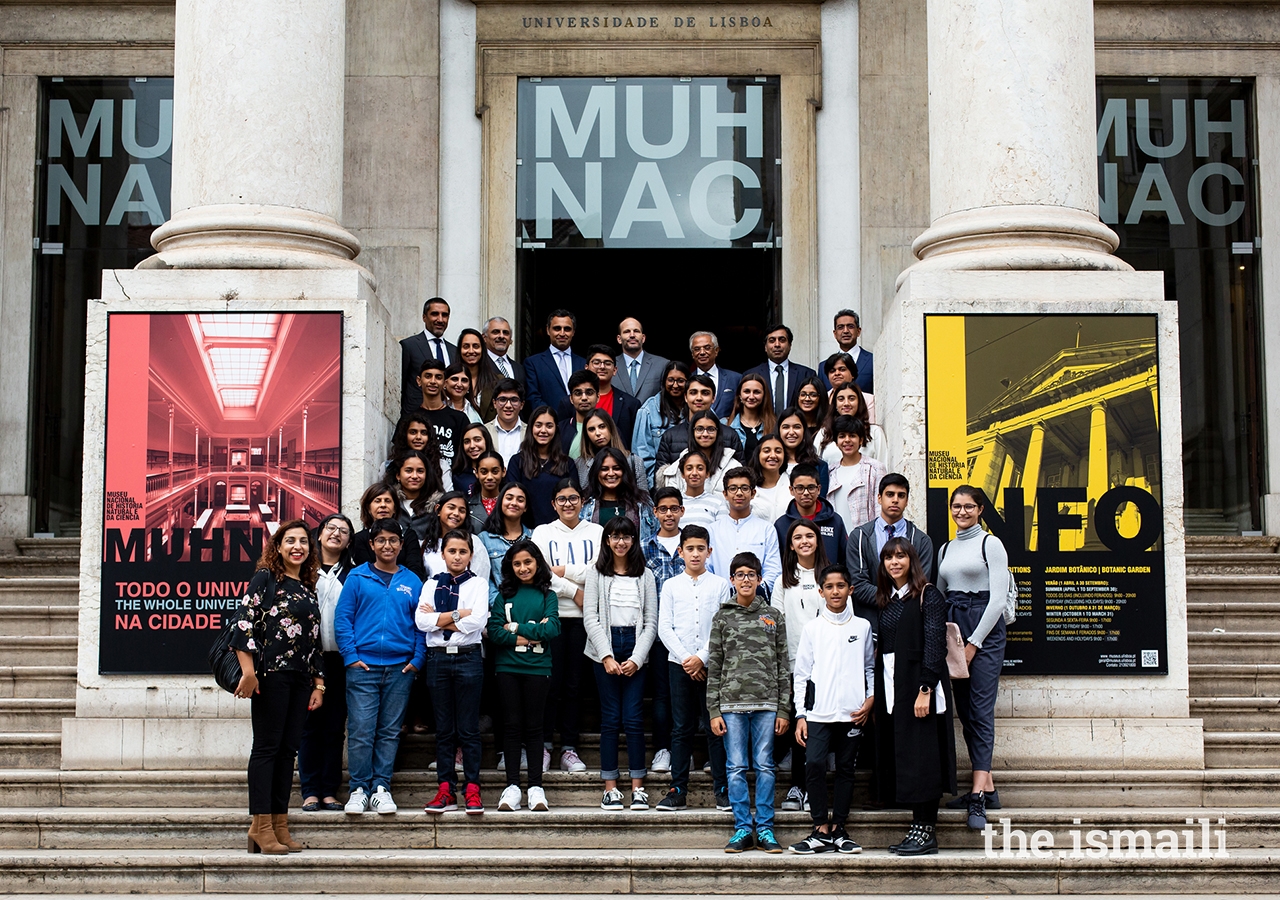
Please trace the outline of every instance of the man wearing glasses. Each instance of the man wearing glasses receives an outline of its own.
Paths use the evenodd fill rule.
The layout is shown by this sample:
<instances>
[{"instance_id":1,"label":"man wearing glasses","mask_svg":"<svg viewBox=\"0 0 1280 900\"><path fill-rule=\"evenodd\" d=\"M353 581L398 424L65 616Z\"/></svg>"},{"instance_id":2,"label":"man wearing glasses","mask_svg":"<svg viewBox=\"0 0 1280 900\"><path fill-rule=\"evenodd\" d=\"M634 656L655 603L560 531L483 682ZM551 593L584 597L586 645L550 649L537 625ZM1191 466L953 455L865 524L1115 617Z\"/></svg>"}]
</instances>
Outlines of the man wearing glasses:
<instances>
[{"instance_id":1,"label":"man wearing glasses","mask_svg":"<svg viewBox=\"0 0 1280 900\"><path fill-rule=\"evenodd\" d=\"M773 584L781 573L778 535L772 523L751 513L751 502L755 495L755 478L749 469L739 466L729 470L724 477L724 494L728 509L715 520L708 529L711 539L711 553L708 567L712 572L730 574L732 560L738 553L753 553L761 560L763 571L762 587Z\"/></svg>"},{"instance_id":2,"label":"man wearing glasses","mask_svg":"<svg viewBox=\"0 0 1280 900\"><path fill-rule=\"evenodd\" d=\"M847 535L843 519L836 511L833 505L820 499L819 473L815 466L808 464L798 464L790 472L790 492L793 499L782 516L774 523L780 545L785 540L788 529L794 520L802 518L812 522L819 532L828 561L839 562L844 560Z\"/></svg>"},{"instance_id":3,"label":"man wearing glasses","mask_svg":"<svg viewBox=\"0 0 1280 900\"><path fill-rule=\"evenodd\" d=\"M503 458L505 467L509 466L511 458L520 450L526 426L520 417L523 406L523 389L517 381L511 378L504 378L495 385L493 397L493 407L496 413L496 418L485 426L489 432L495 449Z\"/></svg>"}]
</instances>

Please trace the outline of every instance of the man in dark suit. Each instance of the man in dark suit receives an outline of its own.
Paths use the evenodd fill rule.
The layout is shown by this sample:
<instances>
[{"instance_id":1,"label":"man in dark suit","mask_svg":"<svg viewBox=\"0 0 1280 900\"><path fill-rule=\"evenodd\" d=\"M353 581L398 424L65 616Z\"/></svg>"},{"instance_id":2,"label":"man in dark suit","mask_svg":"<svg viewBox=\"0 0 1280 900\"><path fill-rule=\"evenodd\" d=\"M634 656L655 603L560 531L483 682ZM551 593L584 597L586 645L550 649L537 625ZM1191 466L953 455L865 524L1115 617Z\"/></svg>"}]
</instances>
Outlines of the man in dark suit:
<instances>
[{"instance_id":1,"label":"man in dark suit","mask_svg":"<svg viewBox=\"0 0 1280 900\"><path fill-rule=\"evenodd\" d=\"M769 386L775 414L790 406L795 405L801 384L804 380L817 374L812 368L789 361L793 340L792 329L780 323L770 328L765 337L765 350L767 361L743 373L761 375Z\"/></svg>"},{"instance_id":2,"label":"man in dark suit","mask_svg":"<svg viewBox=\"0 0 1280 900\"><path fill-rule=\"evenodd\" d=\"M623 392L632 396L641 404L662 390L662 371L669 360L643 351L646 338L641 322L634 318L626 318L619 324L617 340L623 352L614 359L618 375L616 386Z\"/></svg>"},{"instance_id":3,"label":"man in dark suit","mask_svg":"<svg viewBox=\"0 0 1280 900\"><path fill-rule=\"evenodd\" d=\"M730 370L717 368L716 361L720 348L717 336L710 331L697 331L690 336L690 351L695 370L694 374L704 374L710 377L715 386L715 397L712 404L713 413L722 418L727 417L732 409L741 374Z\"/></svg>"},{"instance_id":4,"label":"man in dark suit","mask_svg":"<svg viewBox=\"0 0 1280 900\"><path fill-rule=\"evenodd\" d=\"M457 346L443 339L450 319L450 306L443 298L434 297L427 300L423 308L424 330L400 341L402 352L402 415L417 409L422 405L422 395L417 383L422 364L427 358L437 359L447 366L459 359Z\"/></svg>"},{"instance_id":5,"label":"man in dark suit","mask_svg":"<svg viewBox=\"0 0 1280 900\"><path fill-rule=\"evenodd\" d=\"M870 621L873 633L879 633L879 610L876 603L877 579L880 563L880 552L889 539L895 537L905 537L916 550L925 576L931 584L935 579L933 543L925 531L904 518L909 495L909 483L902 474L890 473L882 478L879 487L878 499L881 511L879 516L855 529L850 535L846 547L846 564L851 574L854 613Z\"/></svg>"},{"instance_id":6,"label":"man in dark suit","mask_svg":"<svg viewBox=\"0 0 1280 900\"><path fill-rule=\"evenodd\" d=\"M488 356L503 377L512 378L523 386L527 380L524 367L516 362L509 353L512 342L512 330L509 322L503 317L492 317L485 324L483 339Z\"/></svg>"},{"instance_id":7,"label":"man in dark suit","mask_svg":"<svg viewBox=\"0 0 1280 900\"><path fill-rule=\"evenodd\" d=\"M602 344L590 345L587 351L587 370L595 374L598 380L598 395L594 406L608 413L616 425L625 448L630 451L636 418L641 404L632 396L619 390L616 365L609 346ZM557 419L564 419L576 403L570 399L561 403L557 411Z\"/></svg>"},{"instance_id":8,"label":"man in dark suit","mask_svg":"<svg viewBox=\"0 0 1280 900\"><path fill-rule=\"evenodd\" d=\"M546 350L528 357L524 361L526 379L527 407L532 411L542 405L547 405L554 411L558 409L561 401L569 396L568 382L573 373L586 367L586 359L572 352L571 346L576 330L576 316L568 310L558 309L551 312L547 320L546 330L551 346Z\"/></svg>"},{"instance_id":9,"label":"man in dark suit","mask_svg":"<svg viewBox=\"0 0 1280 900\"><path fill-rule=\"evenodd\" d=\"M860 319L857 313L849 309L842 309L835 314L833 334L841 352L848 353L854 360L857 370L856 382L864 393L874 393L874 365L872 353L864 349L857 343L861 333ZM819 376L825 386L829 391L831 386L825 371L820 364Z\"/></svg>"}]
</instances>

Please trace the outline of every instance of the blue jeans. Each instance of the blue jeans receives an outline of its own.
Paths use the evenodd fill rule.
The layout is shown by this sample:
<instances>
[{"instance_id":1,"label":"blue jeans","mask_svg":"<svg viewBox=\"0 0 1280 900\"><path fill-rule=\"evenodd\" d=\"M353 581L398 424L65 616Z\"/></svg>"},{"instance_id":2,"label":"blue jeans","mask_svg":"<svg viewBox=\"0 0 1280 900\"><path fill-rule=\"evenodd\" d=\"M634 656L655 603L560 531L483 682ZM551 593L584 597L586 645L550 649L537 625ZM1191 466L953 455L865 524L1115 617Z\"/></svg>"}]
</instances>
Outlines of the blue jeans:
<instances>
[{"instance_id":1,"label":"blue jeans","mask_svg":"<svg viewBox=\"0 0 1280 900\"><path fill-rule=\"evenodd\" d=\"M643 698L645 679L642 671L630 676L607 674L602 663L593 663L601 710L600 752L601 774L603 780L616 780L619 776L619 744L618 735L620 728L626 732L629 774L632 779L643 779L647 774L645 759L645 737L643 715ZM629 660L635 647L636 629L615 627L611 629L613 659L620 664Z\"/></svg>"},{"instance_id":2,"label":"blue jeans","mask_svg":"<svg viewBox=\"0 0 1280 900\"><path fill-rule=\"evenodd\" d=\"M359 667L348 667L346 690L348 713L348 762L351 792L361 789L370 794L378 787L389 788L399 741L400 731L415 674L402 672L404 663L392 666L370 666L367 671Z\"/></svg>"},{"instance_id":3,"label":"blue jeans","mask_svg":"<svg viewBox=\"0 0 1280 900\"><path fill-rule=\"evenodd\" d=\"M687 791L694 738L700 721L706 730L709 756L712 769L713 787L716 793L727 788L725 752L723 738L711 733L706 703L706 680L695 681L686 674L681 665L668 660L673 728L671 746L672 768L671 785L683 792Z\"/></svg>"},{"instance_id":4,"label":"blue jeans","mask_svg":"<svg viewBox=\"0 0 1280 900\"><path fill-rule=\"evenodd\" d=\"M994 721L999 679L1002 670L1006 641L1006 625L1000 617L969 665L969 678L953 681L953 694L957 716L962 723L963 735L974 771L991 771L994 745ZM988 592L949 592L947 599L949 607L948 620L956 623L966 640L977 626L986 610L990 598Z\"/></svg>"},{"instance_id":5,"label":"blue jeans","mask_svg":"<svg viewBox=\"0 0 1280 900\"><path fill-rule=\"evenodd\" d=\"M483 684L483 661L478 643L470 651L451 654L428 648L426 684L435 710L438 781L456 791L458 778L455 766L455 749L462 748L464 784L480 783L481 745L479 730L479 707Z\"/></svg>"},{"instance_id":6,"label":"blue jeans","mask_svg":"<svg viewBox=\"0 0 1280 900\"><path fill-rule=\"evenodd\" d=\"M728 791L735 821L735 828L752 829L751 805L746 773L749 766L755 769L756 818L754 828L771 830L774 826L774 804L775 766L773 758L774 731L777 713L773 711L722 712L727 729L724 739L727 762Z\"/></svg>"}]
</instances>

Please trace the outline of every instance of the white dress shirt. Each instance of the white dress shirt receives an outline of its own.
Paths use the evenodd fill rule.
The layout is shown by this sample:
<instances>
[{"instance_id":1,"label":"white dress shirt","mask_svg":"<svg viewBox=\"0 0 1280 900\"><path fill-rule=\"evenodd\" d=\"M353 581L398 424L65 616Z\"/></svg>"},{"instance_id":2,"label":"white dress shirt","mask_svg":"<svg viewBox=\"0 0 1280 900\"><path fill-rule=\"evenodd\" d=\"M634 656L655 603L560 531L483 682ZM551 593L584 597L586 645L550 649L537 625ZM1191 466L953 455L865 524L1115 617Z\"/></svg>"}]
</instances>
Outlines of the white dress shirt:
<instances>
[{"instance_id":1,"label":"white dress shirt","mask_svg":"<svg viewBox=\"0 0 1280 900\"><path fill-rule=\"evenodd\" d=\"M505 354L501 356L496 355L486 347L486 352L494 363L499 372L506 378L514 378L514 364Z\"/></svg>"},{"instance_id":2,"label":"white dress shirt","mask_svg":"<svg viewBox=\"0 0 1280 900\"><path fill-rule=\"evenodd\" d=\"M443 337L438 338L434 335L424 328L423 333L429 343L431 349L432 357L441 359L446 366L450 365L452 361L450 357L447 345Z\"/></svg>"},{"instance_id":3,"label":"white dress shirt","mask_svg":"<svg viewBox=\"0 0 1280 900\"><path fill-rule=\"evenodd\" d=\"M761 560L763 571L762 584L772 585L781 572L778 538L774 523L753 514L741 519L735 519L726 512L715 520L708 528L711 540L711 555L708 561L708 569L722 576L730 575L730 567L733 557L739 552L752 552Z\"/></svg>"},{"instance_id":4,"label":"white dress shirt","mask_svg":"<svg viewBox=\"0 0 1280 900\"><path fill-rule=\"evenodd\" d=\"M553 356L557 364L561 377L567 391L568 389L568 381L573 372L572 350L559 350L554 348L550 348Z\"/></svg>"},{"instance_id":5,"label":"white dress shirt","mask_svg":"<svg viewBox=\"0 0 1280 900\"><path fill-rule=\"evenodd\" d=\"M715 393L718 397L719 389L719 372L718 365L713 365L710 370L703 371L699 370L694 374L705 374L711 378L715 386Z\"/></svg>"},{"instance_id":6,"label":"white dress shirt","mask_svg":"<svg viewBox=\"0 0 1280 900\"><path fill-rule=\"evenodd\" d=\"M705 665L709 658L709 641L714 613L732 596L729 582L715 574L706 571L695 580L686 571L667 579L663 586L659 603L658 635L663 645L668 649L668 661L679 664L691 656L697 655Z\"/></svg>"},{"instance_id":7,"label":"white dress shirt","mask_svg":"<svg viewBox=\"0 0 1280 900\"><path fill-rule=\"evenodd\" d=\"M642 350L633 358L623 352L622 357L624 364L622 373L627 380L626 384L630 386L633 393L639 389L638 381L640 377L640 371L643 365L644 355L644 351ZM634 366L634 379L632 376L632 370Z\"/></svg>"}]
</instances>

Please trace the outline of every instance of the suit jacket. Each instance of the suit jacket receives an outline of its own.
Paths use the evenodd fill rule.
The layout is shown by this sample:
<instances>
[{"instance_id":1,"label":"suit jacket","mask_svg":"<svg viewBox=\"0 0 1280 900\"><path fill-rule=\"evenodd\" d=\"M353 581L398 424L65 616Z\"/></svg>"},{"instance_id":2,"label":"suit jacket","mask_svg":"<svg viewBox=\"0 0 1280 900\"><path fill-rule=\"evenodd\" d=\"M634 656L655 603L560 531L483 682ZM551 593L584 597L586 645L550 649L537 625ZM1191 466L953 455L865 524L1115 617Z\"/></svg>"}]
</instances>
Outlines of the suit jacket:
<instances>
[{"instance_id":1,"label":"suit jacket","mask_svg":"<svg viewBox=\"0 0 1280 900\"><path fill-rule=\"evenodd\" d=\"M421 331L400 341L402 352L402 404L401 415L417 410L422 404L422 397L417 381L422 363L429 358L434 358L434 343ZM458 348L447 340L443 342L449 356L448 365L459 360Z\"/></svg>"},{"instance_id":2,"label":"suit jacket","mask_svg":"<svg viewBox=\"0 0 1280 900\"><path fill-rule=\"evenodd\" d=\"M663 389L662 372L669 360L646 351L640 364L638 389L632 392L629 371L629 359L624 355L619 355L614 359L618 370L613 380L614 387L620 388L623 392L634 397L640 405Z\"/></svg>"},{"instance_id":3,"label":"suit jacket","mask_svg":"<svg viewBox=\"0 0 1280 900\"><path fill-rule=\"evenodd\" d=\"M873 632L878 634L880 614L876 604L877 580L880 562L876 547L875 529L881 520L877 517L855 529L849 537L846 547L846 564L851 574L854 612L869 621ZM927 534L911 522L904 519L907 531L904 535L912 544L918 555L927 580L932 584L935 580L933 543Z\"/></svg>"},{"instance_id":4,"label":"suit jacket","mask_svg":"<svg viewBox=\"0 0 1280 900\"><path fill-rule=\"evenodd\" d=\"M861 349L857 363L858 373L855 381L864 393L874 393L874 369L873 354L865 349ZM831 385L820 363L818 375L825 387L830 391Z\"/></svg>"},{"instance_id":5,"label":"suit jacket","mask_svg":"<svg viewBox=\"0 0 1280 900\"><path fill-rule=\"evenodd\" d=\"M511 377L523 386L526 384L526 373L523 365L519 362L513 359L509 348L506 358L511 368ZM490 362L493 362L493 358L489 354L487 347L484 352L485 356L488 357ZM501 375L501 369L498 370ZM494 363L495 368L498 366Z\"/></svg>"},{"instance_id":6,"label":"suit jacket","mask_svg":"<svg viewBox=\"0 0 1280 900\"><path fill-rule=\"evenodd\" d=\"M530 411L544 404L550 407L553 411L559 409L560 401L568 398L568 392L552 353L549 349L526 358L523 363L526 375L526 408ZM586 360L574 352L572 356L572 372L586 368Z\"/></svg>"},{"instance_id":7,"label":"suit jacket","mask_svg":"<svg viewBox=\"0 0 1280 900\"><path fill-rule=\"evenodd\" d=\"M618 378L616 375L612 383L613 403L612 417L618 429L623 443L629 452L632 444L635 424L640 408L640 403L631 395L621 391L617 382ZM570 400L567 396L558 406L555 412L557 420L573 419L576 415Z\"/></svg>"},{"instance_id":8,"label":"suit jacket","mask_svg":"<svg viewBox=\"0 0 1280 900\"><path fill-rule=\"evenodd\" d=\"M726 418L732 410L736 395L737 389L741 379L741 374L721 367L718 372L719 376L717 383L717 394L712 405L712 411L722 419Z\"/></svg>"},{"instance_id":9,"label":"suit jacket","mask_svg":"<svg viewBox=\"0 0 1280 900\"><path fill-rule=\"evenodd\" d=\"M787 388L787 406L795 406L800 385L805 379L817 375L817 371L788 359ZM753 374L761 376L769 386L770 395L772 398L774 375L772 362L767 361L748 370L743 375ZM775 415L782 411L775 408ZM831 389L828 383L827 390Z\"/></svg>"}]
</instances>

